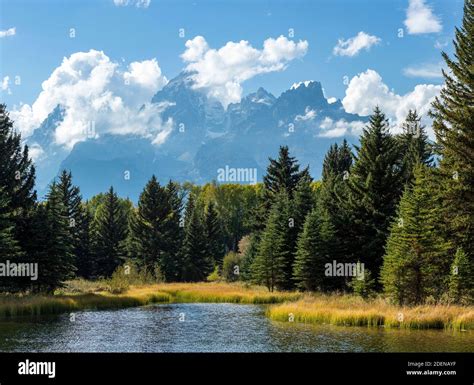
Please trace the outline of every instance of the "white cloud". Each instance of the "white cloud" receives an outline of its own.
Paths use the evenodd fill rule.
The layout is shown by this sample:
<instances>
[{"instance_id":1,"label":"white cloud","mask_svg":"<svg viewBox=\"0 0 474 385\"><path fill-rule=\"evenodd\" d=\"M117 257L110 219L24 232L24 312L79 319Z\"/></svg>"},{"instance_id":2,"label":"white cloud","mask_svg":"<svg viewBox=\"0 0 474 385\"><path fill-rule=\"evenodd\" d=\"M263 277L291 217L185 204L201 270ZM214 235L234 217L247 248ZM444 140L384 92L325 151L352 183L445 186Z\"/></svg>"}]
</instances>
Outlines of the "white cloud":
<instances>
[{"instance_id":1,"label":"white cloud","mask_svg":"<svg viewBox=\"0 0 474 385\"><path fill-rule=\"evenodd\" d=\"M436 33L442 31L442 25L440 19L433 13L432 9L429 5L425 4L425 0L409 0L409 5L406 11L406 18L404 23L408 30L408 34L413 34Z\"/></svg>"},{"instance_id":2,"label":"white cloud","mask_svg":"<svg viewBox=\"0 0 474 385\"><path fill-rule=\"evenodd\" d=\"M64 120L55 129L55 143L69 149L76 143L87 139L91 134L88 130L93 125L95 131L92 136L96 137L105 133L126 134L136 134L146 136L152 140L156 139L157 135L172 122L161 123L160 112L167 106L147 104L152 96L166 83L166 78L162 76L158 63L155 59L131 63L126 71L122 71L117 63L111 61L102 51L91 50L87 52L78 52L63 60L60 66L55 69L47 80L42 83L42 90L32 105L24 104L11 112L12 118L24 137L28 137L59 103L65 110Z\"/></svg>"},{"instance_id":3,"label":"white cloud","mask_svg":"<svg viewBox=\"0 0 474 385\"><path fill-rule=\"evenodd\" d=\"M416 109L419 114L422 115L422 122L430 126L430 121L427 115L433 100L440 92L442 86L430 84L422 84L416 85L414 89L404 95L399 95L389 89L380 76L376 71L369 69L368 70L353 77L347 87L345 96L342 103L346 111L352 113L356 113L360 115L367 115L371 114L376 106L379 106L393 124L397 125L393 132L398 132L400 128L400 124L404 121L409 109ZM429 126L428 133L433 138L433 133Z\"/></svg>"},{"instance_id":4,"label":"white cloud","mask_svg":"<svg viewBox=\"0 0 474 385\"><path fill-rule=\"evenodd\" d=\"M1 86L1 90L3 91L7 91L9 88L9 80L10 80L9 76L5 76L2 81Z\"/></svg>"},{"instance_id":5,"label":"white cloud","mask_svg":"<svg viewBox=\"0 0 474 385\"><path fill-rule=\"evenodd\" d=\"M442 73L443 63L428 63L416 66L408 67L403 70L404 75L410 77L433 78L441 78L443 77Z\"/></svg>"},{"instance_id":6,"label":"white cloud","mask_svg":"<svg viewBox=\"0 0 474 385\"><path fill-rule=\"evenodd\" d=\"M337 44L333 50L333 54L339 56L347 56L352 57L358 54L362 50L369 50L372 46L380 43L381 39L376 36L370 35L362 31L360 31L357 35L346 40L339 39Z\"/></svg>"},{"instance_id":7,"label":"white cloud","mask_svg":"<svg viewBox=\"0 0 474 385\"><path fill-rule=\"evenodd\" d=\"M0 30L0 38L6 37L13 36L16 34L16 29L15 27L4 30Z\"/></svg>"},{"instance_id":8,"label":"white cloud","mask_svg":"<svg viewBox=\"0 0 474 385\"><path fill-rule=\"evenodd\" d=\"M148 8L151 2L151 0L113 0L114 4L117 6L126 6L133 5L137 7L138 8Z\"/></svg>"},{"instance_id":9,"label":"white cloud","mask_svg":"<svg viewBox=\"0 0 474 385\"><path fill-rule=\"evenodd\" d=\"M361 121L357 121L347 122L346 120L342 119L335 121L327 116L321 123L319 127L320 127L321 131L317 136L330 138L339 137L346 135L350 135L359 136L362 132L365 123Z\"/></svg>"},{"instance_id":10,"label":"white cloud","mask_svg":"<svg viewBox=\"0 0 474 385\"><path fill-rule=\"evenodd\" d=\"M186 42L186 49L180 57L187 63L186 70L191 71L195 89L201 89L210 97L219 100L226 108L228 104L240 101L242 93L241 83L259 74L284 70L289 62L306 54L308 47L308 41L295 42L281 36L276 39L270 38L265 41L261 50L252 47L248 41L242 40L238 42L229 42L219 49L210 48L203 36L198 36Z\"/></svg>"},{"instance_id":11,"label":"white cloud","mask_svg":"<svg viewBox=\"0 0 474 385\"><path fill-rule=\"evenodd\" d=\"M303 121L307 121L312 120L316 117L317 113L308 106L305 109L305 114L303 115L296 115L294 121L295 119L295 122Z\"/></svg>"},{"instance_id":12,"label":"white cloud","mask_svg":"<svg viewBox=\"0 0 474 385\"><path fill-rule=\"evenodd\" d=\"M337 98L333 97L331 97L327 99L328 104L332 104L337 102Z\"/></svg>"}]
</instances>

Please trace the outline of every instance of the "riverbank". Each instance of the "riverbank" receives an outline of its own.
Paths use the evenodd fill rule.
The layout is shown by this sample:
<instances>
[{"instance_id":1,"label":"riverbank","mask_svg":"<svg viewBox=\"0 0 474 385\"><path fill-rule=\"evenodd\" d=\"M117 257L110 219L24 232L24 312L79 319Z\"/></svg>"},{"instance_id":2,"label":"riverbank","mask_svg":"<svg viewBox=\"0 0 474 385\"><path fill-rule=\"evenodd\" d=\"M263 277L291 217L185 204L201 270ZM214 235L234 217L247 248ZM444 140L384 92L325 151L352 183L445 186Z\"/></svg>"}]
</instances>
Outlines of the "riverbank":
<instances>
[{"instance_id":1,"label":"riverbank","mask_svg":"<svg viewBox=\"0 0 474 385\"><path fill-rule=\"evenodd\" d=\"M268 292L265 287L243 285L239 283L168 283L132 286L122 294L111 294L99 283L84 281L72 282L64 290L54 295L0 295L0 319L12 318L22 316L34 316L76 311L86 309L114 309L141 306L156 303L215 303L260 304L272 305L267 308L267 316L272 320L285 322L397 328L474 330L474 306L440 305L427 305L412 307L397 307L380 298L367 301L355 296L338 294L326 295L314 293L306 294L295 292Z\"/></svg>"},{"instance_id":2,"label":"riverbank","mask_svg":"<svg viewBox=\"0 0 474 385\"><path fill-rule=\"evenodd\" d=\"M411 307L397 307L380 298L366 301L359 297L348 295L332 295L312 294L291 303L286 303L270 307L267 311L267 315L272 319L277 321L316 324L328 324L346 326L377 326L390 328L470 330L474 329L474 306L440 305L423 305Z\"/></svg>"}]
</instances>

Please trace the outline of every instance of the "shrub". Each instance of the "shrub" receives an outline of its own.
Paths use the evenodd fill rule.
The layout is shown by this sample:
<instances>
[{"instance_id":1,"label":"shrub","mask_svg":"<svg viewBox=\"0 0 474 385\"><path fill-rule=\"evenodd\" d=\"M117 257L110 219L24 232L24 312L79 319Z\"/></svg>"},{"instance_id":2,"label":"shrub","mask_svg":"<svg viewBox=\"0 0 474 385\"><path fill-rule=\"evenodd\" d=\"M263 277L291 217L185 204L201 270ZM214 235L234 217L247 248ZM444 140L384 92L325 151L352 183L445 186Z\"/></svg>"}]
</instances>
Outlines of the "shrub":
<instances>
[{"instance_id":1,"label":"shrub","mask_svg":"<svg viewBox=\"0 0 474 385\"><path fill-rule=\"evenodd\" d=\"M229 282L233 282L240 279L240 272L241 266L242 256L234 252L230 252L224 257L223 264L222 275L225 280Z\"/></svg>"}]
</instances>

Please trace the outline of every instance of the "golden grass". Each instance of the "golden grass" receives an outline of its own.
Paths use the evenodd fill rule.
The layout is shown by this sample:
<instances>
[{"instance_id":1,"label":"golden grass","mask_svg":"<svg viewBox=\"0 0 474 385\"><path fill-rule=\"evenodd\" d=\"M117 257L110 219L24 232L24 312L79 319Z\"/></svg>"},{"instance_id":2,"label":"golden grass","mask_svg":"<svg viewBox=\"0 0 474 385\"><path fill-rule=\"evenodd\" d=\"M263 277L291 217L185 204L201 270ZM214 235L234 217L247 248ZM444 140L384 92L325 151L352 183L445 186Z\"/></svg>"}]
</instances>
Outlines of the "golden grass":
<instances>
[{"instance_id":1,"label":"golden grass","mask_svg":"<svg viewBox=\"0 0 474 385\"><path fill-rule=\"evenodd\" d=\"M247 287L241 284L211 283L179 283L133 286L123 294L112 294L104 290L103 285L84 282L74 282L67 286L72 291L54 295L0 295L0 319L19 316L33 316L47 314L53 314L84 309L108 309L141 306L154 303L189 302L221 302L251 304L272 304L295 300L301 297L299 293L279 292L269 293L264 287Z\"/></svg>"},{"instance_id":2,"label":"golden grass","mask_svg":"<svg viewBox=\"0 0 474 385\"><path fill-rule=\"evenodd\" d=\"M294 292L274 292L270 293L266 288L259 286L246 286L239 283L217 283L211 282L209 283L181 283L157 284L155 287L158 291L170 294L173 298L173 302L202 302L217 303L222 302L248 304L274 304L289 301L294 301L301 298L302 294Z\"/></svg>"},{"instance_id":3,"label":"golden grass","mask_svg":"<svg viewBox=\"0 0 474 385\"><path fill-rule=\"evenodd\" d=\"M425 305L413 307L397 307L390 304L381 298L369 301L365 301L359 297L348 295L332 295L312 294L292 303L285 303L270 307L267 311L267 315L274 320L288 322L294 322L351 326L381 326L395 328L427 329L431 328L440 329L444 328L461 330L474 329L474 307L470 306L444 305Z\"/></svg>"}]
</instances>

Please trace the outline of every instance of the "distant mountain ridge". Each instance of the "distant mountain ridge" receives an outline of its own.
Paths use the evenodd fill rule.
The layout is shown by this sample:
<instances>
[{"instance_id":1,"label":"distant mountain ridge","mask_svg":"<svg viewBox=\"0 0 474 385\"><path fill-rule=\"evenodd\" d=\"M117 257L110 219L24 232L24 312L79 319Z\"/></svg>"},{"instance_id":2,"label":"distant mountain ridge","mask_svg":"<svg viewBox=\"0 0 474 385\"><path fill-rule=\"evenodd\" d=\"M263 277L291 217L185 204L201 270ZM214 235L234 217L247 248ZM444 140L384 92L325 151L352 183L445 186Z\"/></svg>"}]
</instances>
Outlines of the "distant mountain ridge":
<instances>
[{"instance_id":1,"label":"distant mountain ridge","mask_svg":"<svg viewBox=\"0 0 474 385\"><path fill-rule=\"evenodd\" d=\"M80 187L84 198L89 198L113 185L121 195L127 196L136 201L147 180L154 174L164 183L170 179L203 183L218 179L218 170L224 168L256 168L258 181L262 180L269 157L275 157L280 145L289 145L291 154L304 166L309 164L312 176L319 179L323 158L330 144L342 140L343 136L328 135L328 124L335 122L351 123L356 122L366 122L368 118L346 113L339 99L332 104L325 98L321 83L314 81L297 83L277 97L262 88L246 96L238 103L230 104L226 109L216 100L209 98L202 92L193 88L193 82L189 73L183 72L173 79L151 99L152 104L165 103L169 105L161 114L162 121L173 120L173 128L163 144L154 146L149 139L133 135L105 135L77 143L70 152L55 144L54 131L63 118L64 110L58 105L27 141L30 146L40 146L44 153L37 161L39 192L41 196L50 180L62 169L72 170L75 183ZM355 135L345 135L350 143L358 141Z\"/></svg>"}]
</instances>

